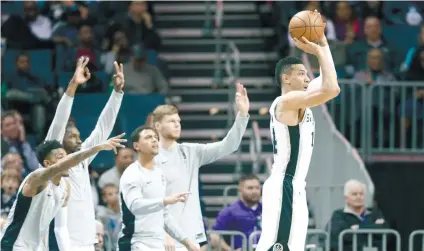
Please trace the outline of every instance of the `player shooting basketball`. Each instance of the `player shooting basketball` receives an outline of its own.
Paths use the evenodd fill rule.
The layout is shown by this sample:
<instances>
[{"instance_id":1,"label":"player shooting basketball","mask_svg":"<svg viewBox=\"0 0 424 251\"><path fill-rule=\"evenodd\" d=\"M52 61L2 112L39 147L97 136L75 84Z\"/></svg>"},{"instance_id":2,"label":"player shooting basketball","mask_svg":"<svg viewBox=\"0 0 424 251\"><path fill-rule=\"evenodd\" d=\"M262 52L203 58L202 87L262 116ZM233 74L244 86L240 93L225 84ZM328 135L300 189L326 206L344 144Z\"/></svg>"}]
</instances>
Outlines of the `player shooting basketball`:
<instances>
[{"instance_id":1,"label":"player shooting basketball","mask_svg":"<svg viewBox=\"0 0 424 251\"><path fill-rule=\"evenodd\" d=\"M318 34L319 40L318 44L309 41L304 37L298 39L294 37L294 42L297 47L307 53L315 55L318 59L322 72L321 76L311 82L307 75L307 70L300 59L289 57L281 59L276 65L275 74L275 79L282 91L281 95L275 99L270 108L270 128L273 144L274 163L271 174L263 186L262 234L256 249L257 251L276 250L289 250L293 251L304 250L308 223L308 212L305 187L305 182L310 162L314 144L315 122L310 108L324 103L336 97L340 91L338 84L336 72L328 43L322 29L322 34ZM309 12L305 14L309 20L316 20L321 18L319 12ZM316 84L320 86L315 88L315 82L323 82ZM310 38L316 36L309 34Z\"/></svg>"}]
</instances>

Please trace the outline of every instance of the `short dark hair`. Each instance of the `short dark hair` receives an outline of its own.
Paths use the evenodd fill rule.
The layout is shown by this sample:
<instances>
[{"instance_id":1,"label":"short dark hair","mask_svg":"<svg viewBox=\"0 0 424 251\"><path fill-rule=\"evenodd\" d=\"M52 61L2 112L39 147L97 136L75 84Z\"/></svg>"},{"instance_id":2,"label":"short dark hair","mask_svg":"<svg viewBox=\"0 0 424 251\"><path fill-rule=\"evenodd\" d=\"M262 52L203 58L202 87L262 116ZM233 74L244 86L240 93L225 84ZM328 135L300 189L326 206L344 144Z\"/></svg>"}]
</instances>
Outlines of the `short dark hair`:
<instances>
[{"instance_id":1,"label":"short dark hair","mask_svg":"<svg viewBox=\"0 0 424 251\"><path fill-rule=\"evenodd\" d=\"M248 175L244 175L240 178L239 183L240 184L241 184L245 181L250 180L256 180L260 182L260 181L259 177L253 174L246 174Z\"/></svg>"},{"instance_id":2,"label":"short dark hair","mask_svg":"<svg viewBox=\"0 0 424 251\"><path fill-rule=\"evenodd\" d=\"M52 151L56 149L63 148L64 148L62 144L59 141L55 140L47 140L40 144L36 147L36 155L39 162L39 163L43 163L43 162Z\"/></svg>"},{"instance_id":3,"label":"short dark hair","mask_svg":"<svg viewBox=\"0 0 424 251\"><path fill-rule=\"evenodd\" d=\"M144 126L140 126L134 130L131 134L131 139L132 143L138 142L138 141L140 137L140 133L145 130L150 130L154 131L157 136L158 136L157 132L153 128L149 126L143 125Z\"/></svg>"},{"instance_id":4,"label":"short dark hair","mask_svg":"<svg viewBox=\"0 0 424 251\"><path fill-rule=\"evenodd\" d=\"M277 62L275 70L275 80L280 88L281 86L281 76L283 73L287 73L291 71L293 65L298 64L303 64L303 62L298 58L289 56L281 59Z\"/></svg>"}]
</instances>

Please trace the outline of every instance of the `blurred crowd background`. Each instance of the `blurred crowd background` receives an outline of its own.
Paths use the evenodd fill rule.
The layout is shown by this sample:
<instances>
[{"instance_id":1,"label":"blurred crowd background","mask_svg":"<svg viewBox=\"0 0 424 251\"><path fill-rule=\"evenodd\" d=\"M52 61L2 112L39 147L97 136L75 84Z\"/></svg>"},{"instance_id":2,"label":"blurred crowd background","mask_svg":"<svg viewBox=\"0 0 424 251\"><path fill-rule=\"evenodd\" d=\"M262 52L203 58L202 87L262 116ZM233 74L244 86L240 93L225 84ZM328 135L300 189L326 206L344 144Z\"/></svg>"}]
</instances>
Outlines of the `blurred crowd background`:
<instances>
[{"instance_id":1,"label":"blurred crowd background","mask_svg":"<svg viewBox=\"0 0 424 251\"><path fill-rule=\"evenodd\" d=\"M19 184L27 174L39 166L33 148L44 139L59 100L72 76L78 57L90 57L91 80L78 89L71 120L80 128L82 138L87 137L93 128L111 90L111 78L114 60L124 64L125 82L125 97L115 128L116 132L131 132L135 127L148 121L148 115L158 104L171 103L178 107L182 116L183 141L208 142L222 139L231 123L231 84L237 80L247 86L251 102L251 125L238 153L224 161L202 168L200 177L203 215L209 229L219 231L240 231L247 237L261 229L261 211L260 198L261 184L268 173L270 151L268 107L280 91L273 81L275 63L281 56L294 55L302 58L313 77L319 75L319 65L315 58L296 49L290 40L287 29L291 16L302 10L319 10L326 21L326 35L332 51L342 91L339 97L327 105L324 113L331 116L321 118L337 128L339 136L332 138L322 138L315 148L326 148L330 141L346 141L349 146L344 152L363 163L365 173L357 177L344 174L337 181L325 185L332 191L336 189L339 202L324 219L318 203L310 202L310 228L321 230L329 236L331 250L339 250L338 237L344 229L395 229L402 239L402 250L407 250L409 233L417 229L424 229L423 145L424 141L424 3L417 1L390 2L374 1L303 1L206 2L174 1L1 1L2 66L1 71L1 214L3 223L13 203ZM98 227L101 242L97 246L97 250L114 250L120 223L118 193L120 175L135 158L132 148L124 148L114 157L101 153L90 166L96 216L103 225ZM242 239L238 237L220 244L219 235L211 233L208 246L212 249L221 245L224 250L242 249ZM386 239L376 238L371 244L366 237L358 239L358 250L366 245L381 249ZM348 160L329 153L331 165L343 170ZM351 237L345 239L345 250L353 250ZM388 249L395 247L395 239L388 238ZM319 167L325 172L327 163L322 160ZM259 235L251 238L255 244ZM332 196L331 191L322 196ZM244 248L252 248L247 242Z\"/></svg>"}]
</instances>

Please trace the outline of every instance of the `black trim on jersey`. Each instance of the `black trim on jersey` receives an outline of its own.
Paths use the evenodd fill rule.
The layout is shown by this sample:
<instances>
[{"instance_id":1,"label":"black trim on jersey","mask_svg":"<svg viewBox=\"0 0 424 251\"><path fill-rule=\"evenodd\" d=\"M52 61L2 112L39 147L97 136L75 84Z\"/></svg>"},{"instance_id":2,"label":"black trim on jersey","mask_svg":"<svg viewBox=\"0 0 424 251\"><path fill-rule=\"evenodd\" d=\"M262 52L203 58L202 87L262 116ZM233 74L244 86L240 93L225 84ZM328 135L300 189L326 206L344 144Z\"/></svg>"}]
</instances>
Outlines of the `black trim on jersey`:
<instances>
[{"instance_id":1,"label":"black trim on jersey","mask_svg":"<svg viewBox=\"0 0 424 251\"><path fill-rule=\"evenodd\" d=\"M55 219L53 219L50 224L49 227L49 234L48 243L49 251L59 251L59 249L55 233L54 229L55 227Z\"/></svg>"},{"instance_id":2,"label":"black trim on jersey","mask_svg":"<svg viewBox=\"0 0 424 251\"><path fill-rule=\"evenodd\" d=\"M122 193L120 193L121 200L122 220L122 224L123 228L122 231L123 235L118 241L119 251L124 251L131 250L131 240L133 235L135 231L135 220L136 218L134 214L130 211L125 202Z\"/></svg>"},{"instance_id":3,"label":"black trim on jersey","mask_svg":"<svg viewBox=\"0 0 424 251\"><path fill-rule=\"evenodd\" d=\"M32 200L32 197L27 197L22 194L22 191L20 191L17 197L12 221L5 231L2 239L1 240L1 251L12 251L15 243L23 226L25 220L30 208Z\"/></svg>"},{"instance_id":4,"label":"black trim on jersey","mask_svg":"<svg viewBox=\"0 0 424 251\"><path fill-rule=\"evenodd\" d=\"M293 204L293 186L292 181L295 174L299 155L300 139L300 130L299 125L295 126L287 126L289 131L290 149L290 157L289 161L287 165L286 172L282 184L282 199L281 210L279 219L277 236L276 243L281 244L284 251L290 251L288 244L290 236L290 231L292 222ZM268 251L273 251L273 245Z\"/></svg>"}]
</instances>

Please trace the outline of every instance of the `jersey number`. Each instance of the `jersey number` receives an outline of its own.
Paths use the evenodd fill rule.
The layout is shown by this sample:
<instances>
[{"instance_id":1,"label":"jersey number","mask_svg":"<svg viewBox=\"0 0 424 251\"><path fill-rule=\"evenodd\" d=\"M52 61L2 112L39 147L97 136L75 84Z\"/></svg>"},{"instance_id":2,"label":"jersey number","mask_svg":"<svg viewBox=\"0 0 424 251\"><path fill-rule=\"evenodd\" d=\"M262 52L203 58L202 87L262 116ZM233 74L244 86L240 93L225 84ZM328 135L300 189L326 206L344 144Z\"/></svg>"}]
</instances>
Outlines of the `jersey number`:
<instances>
[{"instance_id":1,"label":"jersey number","mask_svg":"<svg viewBox=\"0 0 424 251\"><path fill-rule=\"evenodd\" d=\"M314 132L310 133L312 134L312 141L311 145L313 148L314 144Z\"/></svg>"},{"instance_id":2,"label":"jersey number","mask_svg":"<svg viewBox=\"0 0 424 251\"><path fill-rule=\"evenodd\" d=\"M278 150L277 152L277 143L275 135L275 131L273 127L272 129L272 135L273 149L273 153L276 154L277 154Z\"/></svg>"}]
</instances>

